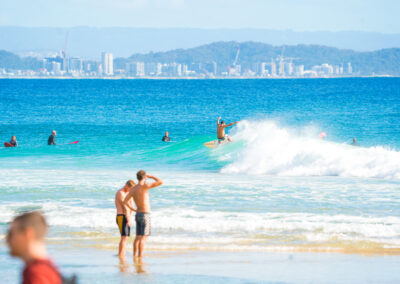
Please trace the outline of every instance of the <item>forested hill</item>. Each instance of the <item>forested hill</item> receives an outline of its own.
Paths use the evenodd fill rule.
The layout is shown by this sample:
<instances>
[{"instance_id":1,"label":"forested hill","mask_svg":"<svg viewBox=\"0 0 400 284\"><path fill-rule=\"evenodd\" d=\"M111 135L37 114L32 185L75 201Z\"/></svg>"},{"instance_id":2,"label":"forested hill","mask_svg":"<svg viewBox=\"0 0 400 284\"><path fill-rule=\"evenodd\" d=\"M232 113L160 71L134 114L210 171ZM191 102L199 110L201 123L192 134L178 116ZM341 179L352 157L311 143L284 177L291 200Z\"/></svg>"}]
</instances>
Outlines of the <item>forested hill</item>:
<instances>
[{"instance_id":1,"label":"forested hill","mask_svg":"<svg viewBox=\"0 0 400 284\"><path fill-rule=\"evenodd\" d=\"M234 62L238 49L240 48L237 64L244 66L248 64L276 61L279 56L292 59L295 65L304 65L306 69L310 69L314 65L319 65L325 63L333 65L346 65L350 62L353 69L353 74L364 75L393 75L400 76L400 48L383 49L370 52L356 52L356 51L316 45L295 45L275 46L267 44L255 42L234 42L217 42L188 49L177 49L165 52L161 52L141 54L134 54L128 58L116 58L114 61L115 69L125 69L127 62L151 62L170 63L175 62L185 64L198 63L217 62L218 72L223 71ZM0 68L27 70L39 70L43 65L39 59L31 57L21 57L7 51L0 50Z\"/></svg>"},{"instance_id":2,"label":"forested hill","mask_svg":"<svg viewBox=\"0 0 400 284\"><path fill-rule=\"evenodd\" d=\"M0 68L10 69L29 70L37 70L41 68L43 64L37 58L29 57L24 57L22 58L17 55L10 52L4 50L0 50Z\"/></svg>"},{"instance_id":3,"label":"forested hill","mask_svg":"<svg viewBox=\"0 0 400 284\"><path fill-rule=\"evenodd\" d=\"M134 54L127 59L117 58L116 64L121 66L130 61L153 62L167 63L174 62L188 64L195 62L208 62L215 61L219 69L225 68L233 63L238 49L240 46L240 51L237 64L246 64L268 62L280 56L293 58L293 64L298 65L303 64L307 69L315 65L319 65L325 63L336 65L351 63L353 68L353 72L360 75L381 74L400 75L400 48L383 49L370 52L358 52L351 50L339 49L331 47L316 45L295 45L275 46L267 44L255 42L234 42L217 42L188 49L179 49L163 52L140 54Z\"/></svg>"}]
</instances>

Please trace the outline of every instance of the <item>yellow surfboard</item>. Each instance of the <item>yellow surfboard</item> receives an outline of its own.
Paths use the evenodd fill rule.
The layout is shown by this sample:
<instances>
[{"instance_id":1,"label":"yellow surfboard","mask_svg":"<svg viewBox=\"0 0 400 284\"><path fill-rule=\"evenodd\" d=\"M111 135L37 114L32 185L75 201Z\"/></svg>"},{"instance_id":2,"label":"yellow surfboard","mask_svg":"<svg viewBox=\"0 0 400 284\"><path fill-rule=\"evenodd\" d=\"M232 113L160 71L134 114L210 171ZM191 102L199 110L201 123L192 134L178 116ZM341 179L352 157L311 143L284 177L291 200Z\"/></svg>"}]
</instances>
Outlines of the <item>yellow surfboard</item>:
<instances>
[{"instance_id":1,"label":"yellow surfboard","mask_svg":"<svg viewBox=\"0 0 400 284\"><path fill-rule=\"evenodd\" d=\"M226 144L230 143L229 141L225 140L226 141L221 141L220 144L218 140L212 140L214 141L210 141L203 144L205 146L209 148L213 148Z\"/></svg>"},{"instance_id":2,"label":"yellow surfboard","mask_svg":"<svg viewBox=\"0 0 400 284\"><path fill-rule=\"evenodd\" d=\"M210 141L203 144L205 146L209 148L213 148L219 145L217 140L212 140L214 141Z\"/></svg>"}]
</instances>

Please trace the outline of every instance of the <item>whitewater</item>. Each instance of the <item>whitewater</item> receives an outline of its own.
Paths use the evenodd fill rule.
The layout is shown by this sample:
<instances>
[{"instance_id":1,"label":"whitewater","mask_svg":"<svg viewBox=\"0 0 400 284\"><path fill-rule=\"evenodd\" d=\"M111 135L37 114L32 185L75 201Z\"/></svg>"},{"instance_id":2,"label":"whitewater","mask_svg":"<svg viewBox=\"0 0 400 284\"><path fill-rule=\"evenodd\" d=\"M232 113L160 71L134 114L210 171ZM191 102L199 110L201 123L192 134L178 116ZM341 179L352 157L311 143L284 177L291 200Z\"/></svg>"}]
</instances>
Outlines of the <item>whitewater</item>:
<instances>
[{"instance_id":1,"label":"whitewater","mask_svg":"<svg viewBox=\"0 0 400 284\"><path fill-rule=\"evenodd\" d=\"M356 147L349 144L349 142L341 143L329 141L329 137L322 139L317 135L322 131L314 127L306 127L298 129L279 126L276 122L267 119L259 121L244 120L239 123L233 134L233 139L244 146L231 152L220 149L221 155L220 160L228 163L220 172L225 173L263 174L283 176L335 176L365 178L400 179L400 152L385 146L365 147Z\"/></svg>"}]
</instances>

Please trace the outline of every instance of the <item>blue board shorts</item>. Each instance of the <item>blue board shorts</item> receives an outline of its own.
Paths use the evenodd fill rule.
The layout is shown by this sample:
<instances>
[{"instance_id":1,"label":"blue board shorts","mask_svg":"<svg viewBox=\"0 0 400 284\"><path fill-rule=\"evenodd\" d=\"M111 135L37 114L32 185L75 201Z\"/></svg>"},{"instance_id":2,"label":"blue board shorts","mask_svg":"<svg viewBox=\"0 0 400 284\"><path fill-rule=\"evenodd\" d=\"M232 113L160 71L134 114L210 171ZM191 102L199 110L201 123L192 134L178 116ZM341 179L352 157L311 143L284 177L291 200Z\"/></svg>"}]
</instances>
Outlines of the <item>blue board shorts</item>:
<instances>
[{"instance_id":1,"label":"blue board shorts","mask_svg":"<svg viewBox=\"0 0 400 284\"><path fill-rule=\"evenodd\" d=\"M136 235L139 236L149 236L151 233L151 222L150 213L138 212L137 212L135 216L136 226Z\"/></svg>"}]
</instances>

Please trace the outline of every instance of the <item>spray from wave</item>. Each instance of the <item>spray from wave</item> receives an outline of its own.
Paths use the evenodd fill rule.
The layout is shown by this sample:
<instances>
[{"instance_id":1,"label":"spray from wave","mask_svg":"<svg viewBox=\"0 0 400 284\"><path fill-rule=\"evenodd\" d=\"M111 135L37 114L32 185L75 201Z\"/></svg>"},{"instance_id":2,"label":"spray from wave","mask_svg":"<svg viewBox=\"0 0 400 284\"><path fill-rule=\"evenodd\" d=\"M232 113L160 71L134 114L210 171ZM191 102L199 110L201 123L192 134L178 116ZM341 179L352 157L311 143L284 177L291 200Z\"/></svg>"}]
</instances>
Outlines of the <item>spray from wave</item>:
<instances>
[{"instance_id":1,"label":"spray from wave","mask_svg":"<svg viewBox=\"0 0 400 284\"><path fill-rule=\"evenodd\" d=\"M273 121L268 120L260 121L245 121L240 122L233 135L233 140L242 142L244 146L230 153L224 153L219 159L229 163L220 170L224 173L237 173L262 174L284 176L334 176L367 178L400 179L400 152L379 146L366 148L337 143L319 139L317 130L309 128L298 130L282 127Z\"/></svg>"}]
</instances>

